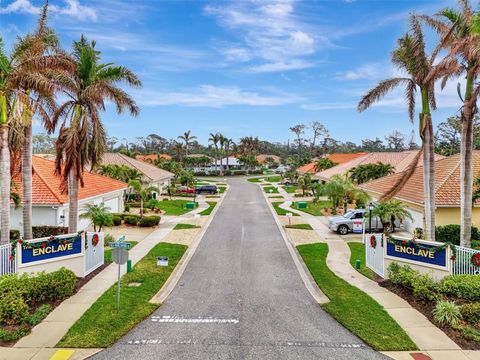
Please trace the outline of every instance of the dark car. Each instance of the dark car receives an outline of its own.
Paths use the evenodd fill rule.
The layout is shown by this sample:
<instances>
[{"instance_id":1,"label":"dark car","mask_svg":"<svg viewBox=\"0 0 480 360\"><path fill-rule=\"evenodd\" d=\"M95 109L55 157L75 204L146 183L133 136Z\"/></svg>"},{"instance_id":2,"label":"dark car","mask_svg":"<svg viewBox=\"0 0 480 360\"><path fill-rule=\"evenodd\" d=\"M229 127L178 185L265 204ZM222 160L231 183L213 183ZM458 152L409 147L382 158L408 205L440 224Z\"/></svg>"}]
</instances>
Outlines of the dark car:
<instances>
[{"instance_id":1,"label":"dark car","mask_svg":"<svg viewBox=\"0 0 480 360\"><path fill-rule=\"evenodd\" d=\"M217 186L213 185L206 185L195 188L195 192L198 194L206 193L211 194L216 194L218 193L218 189Z\"/></svg>"}]
</instances>

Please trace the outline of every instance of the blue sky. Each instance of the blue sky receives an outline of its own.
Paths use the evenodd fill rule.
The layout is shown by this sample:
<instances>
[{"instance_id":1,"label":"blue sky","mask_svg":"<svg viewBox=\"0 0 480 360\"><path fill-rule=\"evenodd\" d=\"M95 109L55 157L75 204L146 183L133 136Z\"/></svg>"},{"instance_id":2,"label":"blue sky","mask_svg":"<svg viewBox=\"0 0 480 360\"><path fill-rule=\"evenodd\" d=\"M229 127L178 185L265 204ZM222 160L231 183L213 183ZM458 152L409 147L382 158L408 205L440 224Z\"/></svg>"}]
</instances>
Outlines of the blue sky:
<instances>
[{"instance_id":1,"label":"blue sky","mask_svg":"<svg viewBox=\"0 0 480 360\"><path fill-rule=\"evenodd\" d=\"M139 117L119 116L110 107L103 117L110 136L129 139L154 133L168 138L177 136L189 129L204 143L209 133L219 131L231 138L254 135L266 140L283 142L293 137L288 128L299 123L324 122L334 139L358 142L365 138L383 137L396 128L408 135L417 127L409 123L400 91L388 96L379 105L359 115L355 108L361 95L381 79L398 74L389 61L397 39L406 31L408 14L412 11L431 14L446 6L455 6L454 0L321 0L244 0L240 1L88 0L51 0L50 24L57 30L66 48L83 33L89 38L97 40L97 46L103 53L104 61L125 65L137 73L144 83L143 89L131 91L142 109ZM37 0L0 0L0 31L9 50L16 36L34 29L39 6L44 2ZM438 94L439 109L433 114L436 123L458 112L460 105L454 81Z\"/></svg>"}]
</instances>

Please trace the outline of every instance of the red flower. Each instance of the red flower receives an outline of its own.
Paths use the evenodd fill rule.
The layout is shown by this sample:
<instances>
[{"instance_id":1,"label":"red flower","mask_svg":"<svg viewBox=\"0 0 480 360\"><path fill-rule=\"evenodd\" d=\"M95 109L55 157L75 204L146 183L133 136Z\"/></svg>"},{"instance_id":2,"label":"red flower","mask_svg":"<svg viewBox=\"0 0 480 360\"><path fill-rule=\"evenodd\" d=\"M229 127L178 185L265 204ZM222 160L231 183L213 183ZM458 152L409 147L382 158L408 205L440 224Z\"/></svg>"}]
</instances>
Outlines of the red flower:
<instances>
[{"instance_id":1,"label":"red flower","mask_svg":"<svg viewBox=\"0 0 480 360\"><path fill-rule=\"evenodd\" d=\"M11 254L9 257L10 262L11 261L13 260L13 256Z\"/></svg>"},{"instance_id":2,"label":"red flower","mask_svg":"<svg viewBox=\"0 0 480 360\"><path fill-rule=\"evenodd\" d=\"M457 260L456 259L456 256L454 255L452 255L450 259L453 261Z\"/></svg>"},{"instance_id":3,"label":"red flower","mask_svg":"<svg viewBox=\"0 0 480 360\"><path fill-rule=\"evenodd\" d=\"M50 241L54 240L54 236L52 235L50 235L49 239Z\"/></svg>"},{"instance_id":4,"label":"red flower","mask_svg":"<svg viewBox=\"0 0 480 360\"><path fill-rule=\"evenodd\" d=\"M22 244L23 242L22 238L21 240L20 238L18 241L19 244Z\"/></svg>"},{"instance_id":5,"label":"red flower","mask_svg":"<svg viewBox=\"0 0 480 360\"><path fill-rule=\"evenodd\" d=\"M43 242L42 245L43 248L45 248L47 244L45 243L47 242Z\"/></svg>"},{"instance_id":6,"label":"red flower","mask_svg":"<svg viewBox=\"0 0 480 360\"><path fill-rule=\"evenodd\" d=\"M372 248L376 248L377 243L376 238L373 234L370 238L370 245Z\"/></svg>"},{"instance_id":7,"label":"red flower","mask_svg":"<svg viewBox=\"0 0 480 360\"><path fill-rule=\"evenodd\" d=\"M406 246L407 244L407 243L404 239L402 242L402 246Z\"/></svg>"},{"instance_id":8,"label":"red flower","mask_svg":"<svg viewBox=\"0 0 480 360\"><path fill-rule=\"evenodd\" d=\"M477 254L472 255L471 260L471 262L474 267L480 267L480 253L475 253Z\"/></svg>"}]
</instances>

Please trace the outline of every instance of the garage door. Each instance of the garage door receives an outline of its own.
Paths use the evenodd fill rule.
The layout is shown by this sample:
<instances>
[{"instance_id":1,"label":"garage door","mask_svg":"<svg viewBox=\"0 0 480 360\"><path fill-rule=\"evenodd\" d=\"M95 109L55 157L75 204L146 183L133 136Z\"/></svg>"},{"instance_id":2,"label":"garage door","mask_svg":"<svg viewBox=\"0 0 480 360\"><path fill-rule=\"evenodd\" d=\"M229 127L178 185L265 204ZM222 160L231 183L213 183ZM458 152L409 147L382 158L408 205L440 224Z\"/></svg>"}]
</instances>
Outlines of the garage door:
<instances>
[{"instance_id":1,"label":"garage door","mask_svg":"<svg viewBox=\"0 0 480 360\"><path fill-rule=\"evenodd\" d=\"M105 206L109 208L111 213L112 212L115 213L119 212L119 199L117 196L116 198L105 200Z\"/></svg>"}]
</instances>

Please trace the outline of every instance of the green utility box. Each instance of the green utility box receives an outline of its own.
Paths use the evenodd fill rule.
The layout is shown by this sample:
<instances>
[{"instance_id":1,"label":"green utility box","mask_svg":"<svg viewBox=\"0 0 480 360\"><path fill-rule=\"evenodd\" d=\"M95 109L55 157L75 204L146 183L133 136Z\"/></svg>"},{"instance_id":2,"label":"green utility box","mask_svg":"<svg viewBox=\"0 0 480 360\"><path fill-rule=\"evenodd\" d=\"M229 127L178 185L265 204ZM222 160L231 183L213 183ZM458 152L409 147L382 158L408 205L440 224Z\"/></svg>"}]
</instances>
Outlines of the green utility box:
<instances>
[{"instance_id":1,"label":"green utility box","mask_svg":"<svg viewBox=\"0 0 480 360\"><path fill-rule=\"evenodd\" d=\"M195 209L196 207L196 203L194 202L188 202L185 204L185 208L188 209Z\"/></svg>"},{"instance_id":2,"label":"green utility box","mask_svg":"<svg viewBox=\"0 0 480 360\"><path fill-rule=\"evenodd\" d=\"M308 207L307 202L303 201L300 201L296 203L298 208L301 209L306 209Z\"/></svg>"}]
</instances>

